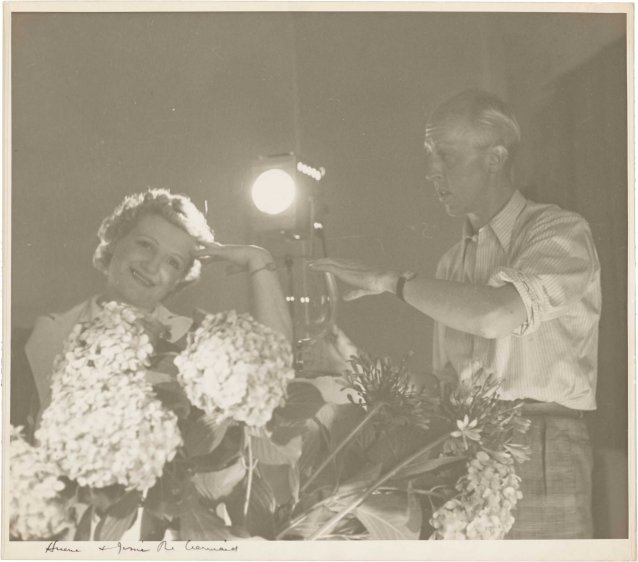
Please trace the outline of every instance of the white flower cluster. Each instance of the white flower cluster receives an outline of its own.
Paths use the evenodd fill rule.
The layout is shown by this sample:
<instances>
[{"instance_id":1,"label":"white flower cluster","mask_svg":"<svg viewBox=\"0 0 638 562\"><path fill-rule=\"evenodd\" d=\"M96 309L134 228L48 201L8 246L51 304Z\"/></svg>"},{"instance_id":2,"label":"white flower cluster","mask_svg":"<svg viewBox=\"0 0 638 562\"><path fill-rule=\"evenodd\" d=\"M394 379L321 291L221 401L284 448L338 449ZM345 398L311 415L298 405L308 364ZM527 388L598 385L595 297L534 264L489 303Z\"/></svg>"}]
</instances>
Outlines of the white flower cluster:
<instances>
[{"instance_id":1,"label":"white flower cluster","mask_svg":"<svg viewBox=\"0 0 638 562\"><path fill-rule=\"evenodd\" d=\"M153 348L148 333L148 322L142 312L120 303L110 302L103 305L101 313L89 323L76 325L66 341L63 353L56 359L52 381L52 398L50 406L44 412L36 438L65 476L78 482L79 486L100 487L119 484L128 489L144 490L152 486L162 473L164 464L172 459L182 442L175 415L164 408L155 397L151 386L145 379L145 371Z\"/></svg>"},{"instance_id":2,"label":"white flower cluster","mask_svg":"<svg viewBox=\"0 0 638 562\"><path fill-rule=\"evenodd\" d=\"M468 474L460 479L456 487L460 493L446 503L434 513L430 522L435 531L431 537L433 539L471 540L484 539L503 539L514 523L512 512L522 495L520 491L520 478L515 474L514 461L510 456L505 463L505 457L500 455L501 460L497 460L481 450L468 464Z\"/></svg>"},{"instance_id":3,"label":"white flower cluster","mask_svg":"<svg viewBox=\"0 0 638 562\"><path fill-rule=\"evenodd\" d=\"M10 495L10 538L21 540L46 540L54 538L75 525L65 501L59 496L65 485L59 478L59 473L56 466L45 458L42 449L33 447L25 441L21 428L11 427L9 454L9 483L7 487Z\"/></svg>"},{"instance_id":4,"label":"white flower cluster","mask_svg":"<svg viewBox=\"0 0 638 562\"><path fill-rule=\"evenodd\" d=\"M189 335L186 349L174 359L179 372L178 379L190 401L208 414L221 420L229 418L252 427L261 427L270 420L274 409L283 403L288 381L293 378L291 347L283 335L257 322L248 314L239 314L233 310L216 314L207 314L198 328Z\"/></svg>"}]
</instances>

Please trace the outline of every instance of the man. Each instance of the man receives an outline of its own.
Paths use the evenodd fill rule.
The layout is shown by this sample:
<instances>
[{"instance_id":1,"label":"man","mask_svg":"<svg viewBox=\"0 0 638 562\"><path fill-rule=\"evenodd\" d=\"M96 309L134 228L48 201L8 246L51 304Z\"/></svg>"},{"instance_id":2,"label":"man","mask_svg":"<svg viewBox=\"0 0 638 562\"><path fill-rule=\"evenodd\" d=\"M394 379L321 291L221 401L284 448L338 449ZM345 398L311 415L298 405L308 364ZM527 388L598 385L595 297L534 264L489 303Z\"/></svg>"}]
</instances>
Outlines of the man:
<instances>
[{"instance_id":1,"label":"man","mask_svg":"<svg viewBox=\"0 0 638 562\"><path fill-rule=\"evenodd\" d=\"M471 89L453 97L434 110L426 127L425 145L429 179L450 216L466 216L462 239L441 258L434 280L408 272L381 271L347 260L322 259L313 264L315 270L331 272L354 289L343 297L347 300L388 291L435 320L434 370L453 369L460 378L469 377L481 367L496 374L502 381L501 397L506 400L525 399L524 414L533 421L526 439L531 448L531 460L518 466L524 498L517 507L516 522L507 538L534 539L591 538L591 480L592 454L582 412L595 409L598 326L601 305L600 268L590 229L582 217L554 206L529 202L514 186L511 173L512 158L520 139L519 125L504 103L493 94Z\"/></svg>"}]
</instances>

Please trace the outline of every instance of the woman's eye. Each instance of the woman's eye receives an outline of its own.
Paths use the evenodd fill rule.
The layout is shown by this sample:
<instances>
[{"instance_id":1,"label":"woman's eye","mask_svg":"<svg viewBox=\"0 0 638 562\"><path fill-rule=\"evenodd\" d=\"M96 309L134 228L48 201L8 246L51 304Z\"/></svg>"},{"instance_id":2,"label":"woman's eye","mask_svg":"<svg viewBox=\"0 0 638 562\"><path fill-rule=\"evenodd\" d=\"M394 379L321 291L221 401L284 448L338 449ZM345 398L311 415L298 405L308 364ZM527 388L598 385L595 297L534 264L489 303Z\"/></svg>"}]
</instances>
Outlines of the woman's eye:
<instances>
[{"instance_id":1,"label":"woman's eye","mask_svg":"<svg viewBox=\"0 0 638 562\"><path fill-rule=\"evenodd\" d=\"M149 241L142 239L138 239L136 244L142 248L143 248L147 249L151 247L151 243Z\"/></svg>"},{"instance_id":2,"label":"woman's eye","mask_svg":"<svg viewBox=\"0 0 638 562\"><path fill-rule=\"evenodd\" d=\"M174 269L178 271L182 269L182 263L178 260L174 258L170 258L168 261L169 265Z\"/></svg>"}]
</instances>

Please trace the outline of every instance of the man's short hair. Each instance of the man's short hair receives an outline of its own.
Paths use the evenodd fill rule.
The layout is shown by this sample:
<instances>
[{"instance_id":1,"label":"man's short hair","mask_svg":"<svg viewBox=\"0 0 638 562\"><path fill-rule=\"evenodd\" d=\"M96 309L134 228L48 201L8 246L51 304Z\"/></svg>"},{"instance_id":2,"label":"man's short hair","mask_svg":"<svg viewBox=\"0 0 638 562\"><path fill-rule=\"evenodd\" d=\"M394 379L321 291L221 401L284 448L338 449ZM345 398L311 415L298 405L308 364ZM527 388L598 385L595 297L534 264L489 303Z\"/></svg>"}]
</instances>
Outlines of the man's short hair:
<instances>
[{"instance_id":1,"label":"man's short hair","mask_svg":"<svg viewBox=\"0 0 638 562\"><path fill-rule=\"evenodd\" d=\"M520 128L514 115L506 104L497 96L489 92L478 89L467 89L450 98L438 106L429 117L426 129L426 138L428 134L428 129L434 126L449 126L457 128L460 134L473 137L477 147L485 147L501 145L505 147L511 157L519 144L521 136Z\"/></svg>"}]
</instances>

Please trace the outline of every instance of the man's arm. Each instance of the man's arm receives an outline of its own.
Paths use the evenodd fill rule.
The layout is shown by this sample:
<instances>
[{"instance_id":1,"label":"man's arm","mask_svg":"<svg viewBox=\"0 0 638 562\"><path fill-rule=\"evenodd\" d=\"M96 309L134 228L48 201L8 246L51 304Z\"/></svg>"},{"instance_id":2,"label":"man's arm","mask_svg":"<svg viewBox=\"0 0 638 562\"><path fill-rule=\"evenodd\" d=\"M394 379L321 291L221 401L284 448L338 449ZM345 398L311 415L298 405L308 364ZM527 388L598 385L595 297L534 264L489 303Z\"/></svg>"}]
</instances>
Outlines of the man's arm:
<instances>
[{"instance_id":1,"label":"man's arm","mask_svg":"<svg viewBox=\"0 0 638 562\"><path fill-rule=\"evenodd\" d=\"M510 335L513 331L526 321L526 309L518 292L510 283L500 287L478 286L467 283L417 277L405 283L403 294L406 302L434 320L454 329L487 338L498 338ZM356 288L343 296L345 300L352 300L364 296L388 292L394 294L400 274L393 271L376 270L359 263L347 260L321 259L314 262L311 267L315 270L333 273L337 278Z\"/></svg>"},{"instance_id":2,"label":"man's arm","mask_svg":"<svg viewBox=\"0 0 638 562\"><path fill-rule=\"evenodd\" d=\"M513 285L507 284L501 287L479 286L465 283L417 277L405 284L403 291L405 301L438 322L457 330L490 339L494 339L508 336L526 321L526 311L523 301Z\"/></svg>"}]
</instances>

